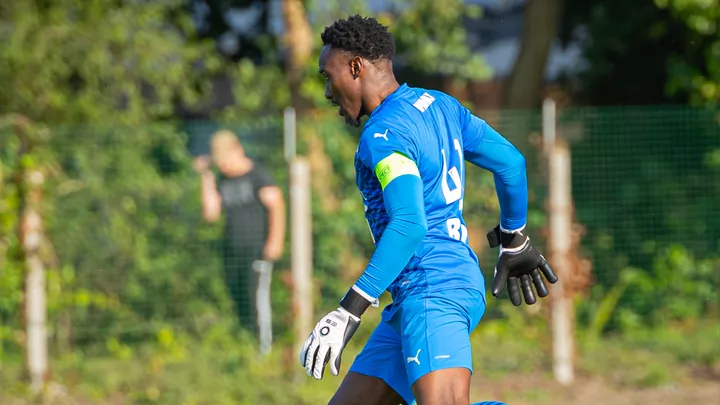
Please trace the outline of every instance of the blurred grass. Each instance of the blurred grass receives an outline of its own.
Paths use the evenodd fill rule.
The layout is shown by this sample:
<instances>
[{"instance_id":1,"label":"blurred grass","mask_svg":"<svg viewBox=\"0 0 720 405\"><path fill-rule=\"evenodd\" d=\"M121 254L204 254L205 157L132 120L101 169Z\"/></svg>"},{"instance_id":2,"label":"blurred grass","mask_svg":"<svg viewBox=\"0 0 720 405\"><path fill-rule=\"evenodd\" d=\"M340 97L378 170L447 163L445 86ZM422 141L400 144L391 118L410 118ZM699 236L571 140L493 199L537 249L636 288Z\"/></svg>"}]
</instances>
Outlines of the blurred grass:
<instances>
[{"instance_id":1,"label":"blurred grass","mask_svg":"<svg viewBox=\"0 0 720 405\"><path fill-rule=\"evenodd\" d=\"M52 361L55 399L48 404L126 405L131 404L189 405L314 404L327 402L342 379L330 375L320 382L306 377L298 364L297 355L288 345L277 345L272 354L266 357L257 355L251 344L243 337L238 337L227 324L220 324L208 330L201 342L165 332L156 343L134 350L131 356L119 355L86 358L79 352ZM578 375L598 377L621 389L641 389L649 387L678 386L689 382L698 367L712 368L720 366L720 324L707 323L670 330L640 330L589 342L579 341ZM477 382L490 383L506 380L511 376L536 375L551 379L550 349L545 328L539 317L526 314L503 320L487 320L472 337ZM21 381L21 358L5 356L0 367L0 404L31 403ZM510 387L511 396L534 403L546 403L554 395L545 387L528 386L520 390ZM344 373L366 338L362 337L348 348L343 369ZM533 327L518 328L513 324L524 319Z\"/></svg>"},{"instance_id":2,"label":"blurred grass","mask_svg":"<svg viewBox=\"0 0 720 405\"><path fill-rule=\"evenodd\" d=\"M585 373L602 375L617 385L635 387L673 386L685 383L696 377L697 372L714 373L720 366L720 323L702 323L691 327L684 326L666 327L654 330L642 329L620 335L606 337L601 342L593 343L582 348L583 354L581 363L582 369Z\"/></svg>"}]
</instances>

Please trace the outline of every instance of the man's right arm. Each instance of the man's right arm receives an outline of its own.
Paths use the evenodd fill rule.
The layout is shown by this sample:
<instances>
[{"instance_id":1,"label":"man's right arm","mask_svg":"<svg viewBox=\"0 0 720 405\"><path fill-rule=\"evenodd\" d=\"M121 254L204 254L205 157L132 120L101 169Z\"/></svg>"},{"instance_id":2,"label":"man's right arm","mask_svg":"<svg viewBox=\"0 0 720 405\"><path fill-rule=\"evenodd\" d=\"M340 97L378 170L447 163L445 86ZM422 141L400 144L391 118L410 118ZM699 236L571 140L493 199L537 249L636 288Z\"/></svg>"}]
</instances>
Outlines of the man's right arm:
<instances>
[{"instance_id":1,"label":"man's right arm","mask_svg":"<svg viewBox=\"0 0 720 405\"><path fill-rule=\"evenodd\" d=\"M217 190L217 189L213 172L208 171L201 175L202 181L202 206L204 219L209 222L214 222L219 219L221 212L221 198Z\"/></svg>"},{"instance_id":2,"label":"man's right arm","mask_svg":"<svg viewBox=\"0 0 720 405\"><path fill-rule=\"evenodd\" d=\"M201 194L203 218L209 222L214 222L218 220L221 214L222 206L221 201L221 197L217 190L214 174L209 168L208 157L201 156L196 158L193 164L196 171L198 171L201 177Z\"/></svg>"},{"instance_id":3,"label":"man's right arm","mask_svg":"<svg viewBox=\"0 0 720 405\"><path fill-rule=\"evenodd\" d=\"M552 284L559 280L545 259L532 245L529 237L522 232L526 225L528 206L528 189L525 158L512 144L483 120L461 107L460 124L462 128L465 157L468 161L493 173L501 211L500 224L488 233L488 241L491 247L500 246L500 254L495 269L491 291L494 297L498 297L506 285L511 302L516 306L521 305L523 295L527 305L535 304L537 299L532 287L534 285L538 296L545 297L550 293L542 278L541 273Z\"/></svg>"}]
</instances>

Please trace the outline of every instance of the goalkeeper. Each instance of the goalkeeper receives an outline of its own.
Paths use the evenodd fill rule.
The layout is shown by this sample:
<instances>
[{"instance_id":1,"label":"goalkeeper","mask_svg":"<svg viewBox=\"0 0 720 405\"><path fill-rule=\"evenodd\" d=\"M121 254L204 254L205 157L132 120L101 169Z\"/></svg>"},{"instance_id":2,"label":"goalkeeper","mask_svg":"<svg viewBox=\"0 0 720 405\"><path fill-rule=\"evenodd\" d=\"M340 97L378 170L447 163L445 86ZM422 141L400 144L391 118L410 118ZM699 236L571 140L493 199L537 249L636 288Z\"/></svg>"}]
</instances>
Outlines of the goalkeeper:
<instances>
[{"instance_id":1,"label":"goalkeeper","mask_svg":"<svg viewBox=\"0 0 720 405\"><path fill-rule=\"evenodd\" d=\"M356 180L365 206L365 213L376 248L365 271L342 299L338 308L321 319L304 345L299 359L309 375L321 380L327 364L334 375L339 375L343 348L359 327L362 315L386 289L394 301L383 310L381 320L329 404L396 405L400 403L426 405L468 405L472 363L470 335L485 312L485 284L476 256L468 244L468 234L462 212L467 161L493 173L501 211L499 224L487 235L492 247L501 246L491 291L497 297L506 286L513 305L532 304L549 293L543 277L553 284L558 278L524 233L527 214L527 185L525 160L518 150L490 126L445 93L398 84L392 70L395 42L386 28L373 19L356 16L336 21L322 32L323 47L319 61L320 72L326 80L325 94L348 124L360 127L360 118L367 115L355 157Z\"/></svg>"}]
</instances>

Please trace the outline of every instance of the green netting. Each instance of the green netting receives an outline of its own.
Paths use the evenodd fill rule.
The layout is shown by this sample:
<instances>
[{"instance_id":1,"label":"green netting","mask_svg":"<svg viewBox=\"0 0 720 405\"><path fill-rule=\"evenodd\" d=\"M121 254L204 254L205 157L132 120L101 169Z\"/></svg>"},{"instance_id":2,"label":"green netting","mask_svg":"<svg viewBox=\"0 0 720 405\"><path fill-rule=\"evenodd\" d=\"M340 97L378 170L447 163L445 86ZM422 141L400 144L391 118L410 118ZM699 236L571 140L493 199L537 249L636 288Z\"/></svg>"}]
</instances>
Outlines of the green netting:
<instances>
[{"instance_id":1,"label":"green netting","mask_svg":"<svg viewBox=\"0 0 720 405\"><path fill-rule=\"evenodd\" d=\"M108 338L130 343L153 338L166 324L198 335L216 320L234 319L221 276L219 248L222 242L221 225L204 224L201 217L199 177L191 169L192 156L207 152L207 137L219 127L235 130L251 155L270 169L288 197L287 171L282 152L282 118L263 117L238 123L160 123L140 128L97 127L49 128L52 138L46 146L53 158L45 197L48 252L49 323L53 341L65 339L70 345L106 348ZM676 107L629 107L613 109L586 108L558 110L558 135L571 141L573 192L577 221L586 229L581 253L592 260L594 285L578 306L580 325L615 285L628 284L606 329L616 329L698 318L717 311L720 267L720 126L719 111ZM313 243L319 311L332 306L363 267L372 250L351 166L356 139L335 116L301 119L299 151L311 157L313 171ZM526 155L530 185L529 231L544 250L547 187L544 165L538 147L542 125L540 110L480 113ZM17 266L17 242L12 236L14 171L18 166L16 144L10 140L2 151L4 195L1 216L7 235L1 241L5 269L0 316L5 338L22 328L19 312L22 267ZM469 168L465 206L472 244L478 251L484 273L490 278L496 253L485 248L484 233L497 223L498 207L490 174ZM284 260L279 263L273 287L276 333L285 335L292 321L288 290L281 277L289 268L287 248ZM12 339L2 338L7 350L19 349ZM9 127L2 127L4 141L13 137ZM500 316L491 305L488 316Z\"/></svg>"}]
</instances>

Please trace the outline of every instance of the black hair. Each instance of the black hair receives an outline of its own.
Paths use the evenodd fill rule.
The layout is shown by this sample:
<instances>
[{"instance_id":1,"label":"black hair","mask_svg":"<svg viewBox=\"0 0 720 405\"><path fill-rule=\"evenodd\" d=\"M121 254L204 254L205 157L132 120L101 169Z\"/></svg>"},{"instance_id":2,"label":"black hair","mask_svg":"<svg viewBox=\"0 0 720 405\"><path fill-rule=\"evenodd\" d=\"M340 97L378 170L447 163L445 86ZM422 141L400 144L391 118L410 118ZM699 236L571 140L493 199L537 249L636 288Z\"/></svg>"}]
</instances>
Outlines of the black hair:
<instances>
[{"instance_id":1,"label":"black hair","mask_svg":"<svg viewBox=\"0 0 720 405\"><path fill-rule=\"evenodd\" d=\"M393 37L386 27L379 23L375 18L370 17L364 18L357 14L346 19L341 19L336 21L331 25L325 28L321 36L324 45L329 45L334 48L343 50L371 61L376 61L382 59L388 59L392 60L395 54L395 42Z\"/></svg>"}]
</instances>

